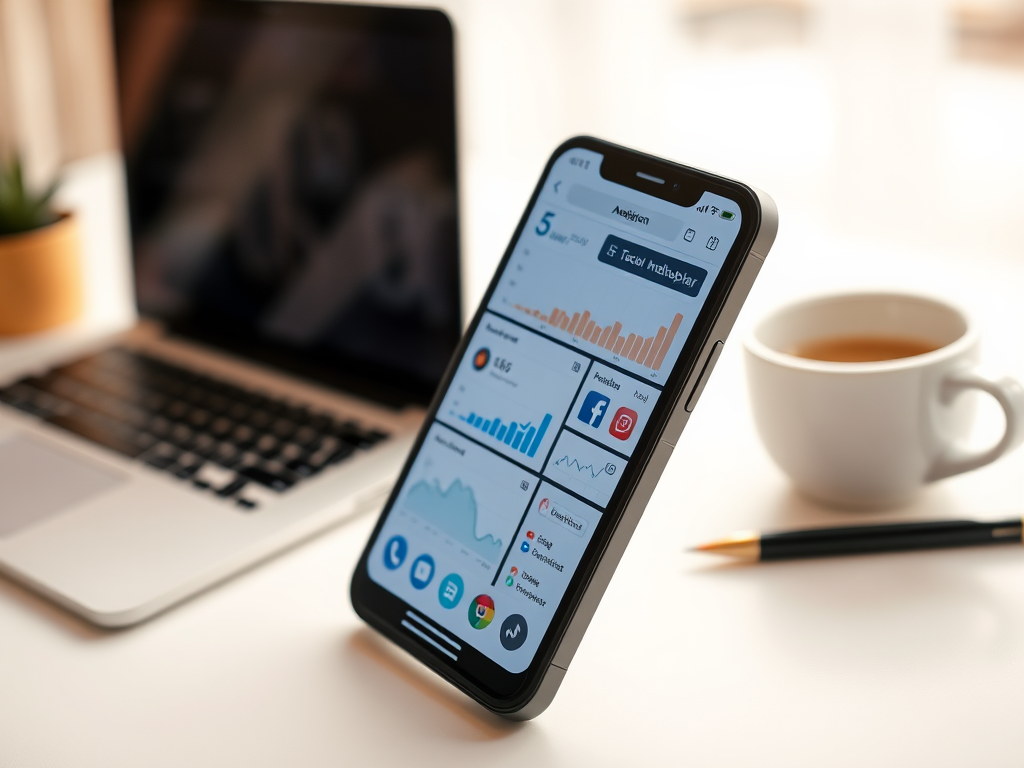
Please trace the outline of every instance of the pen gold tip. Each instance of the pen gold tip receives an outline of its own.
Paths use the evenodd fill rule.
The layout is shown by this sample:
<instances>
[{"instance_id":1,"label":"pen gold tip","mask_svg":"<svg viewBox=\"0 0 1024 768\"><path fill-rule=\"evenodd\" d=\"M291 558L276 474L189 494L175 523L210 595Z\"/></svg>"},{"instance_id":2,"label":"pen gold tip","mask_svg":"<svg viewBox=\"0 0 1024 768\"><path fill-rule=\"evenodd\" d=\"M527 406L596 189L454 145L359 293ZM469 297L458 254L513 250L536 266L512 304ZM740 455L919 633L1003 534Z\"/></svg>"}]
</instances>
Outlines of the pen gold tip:
<instances>
[{"instance_id":1,"label":"pen gold tip","mask_svg":"<svg viewBox=\"0 0 1024 768\"><path fill-rule=\"evenodd\" d=\"M760 534L754 531L742 531L725 538L697 545L693 551L723 555L740 559L753 560L760 560Z\"/></svg>"}]
</instances>

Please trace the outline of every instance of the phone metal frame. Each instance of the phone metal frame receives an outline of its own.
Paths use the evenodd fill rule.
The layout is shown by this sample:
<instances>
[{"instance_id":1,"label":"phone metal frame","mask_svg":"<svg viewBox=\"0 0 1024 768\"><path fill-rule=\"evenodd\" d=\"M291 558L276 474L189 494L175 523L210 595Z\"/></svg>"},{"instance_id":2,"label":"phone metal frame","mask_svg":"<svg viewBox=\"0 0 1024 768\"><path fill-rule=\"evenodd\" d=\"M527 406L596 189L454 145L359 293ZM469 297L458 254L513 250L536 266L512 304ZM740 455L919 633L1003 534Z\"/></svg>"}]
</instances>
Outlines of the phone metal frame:
<instances>
[{"instance_id":1,"label":"phone metal frame","mask_svg":"<svg viewBox=\"0 0 1024 768\"><path fill-rule=\"evenodd\" d=\"M719 357L725 341L777 234L778 210L769 195L741 183L589 137L571 138L553 151L512 238L431 402L424 424L355 569L349 594L354 608L362 619L488 709L509 719L528 720L540 714L551 703L691 413ZM399 629L398 623L387 619L383 609L375 610L374 603L406 603L368 578L367 565L369 554L432 424L462 358L555 163L564 153L579 148L603 154L601 176L670 202L692 200L695 193L710 190L736 201L742 212L741 229L664 386L663 391L629 463L628 474L623 477L558 607L529 668L518 676L500 670L507 676L523 679L513 694L505 695L462 672L432 648ZM605 164L610 160L618 179L605 176ZM656 175L667 182L659 185L644 179Z\"/></svg>"}]
</instances>

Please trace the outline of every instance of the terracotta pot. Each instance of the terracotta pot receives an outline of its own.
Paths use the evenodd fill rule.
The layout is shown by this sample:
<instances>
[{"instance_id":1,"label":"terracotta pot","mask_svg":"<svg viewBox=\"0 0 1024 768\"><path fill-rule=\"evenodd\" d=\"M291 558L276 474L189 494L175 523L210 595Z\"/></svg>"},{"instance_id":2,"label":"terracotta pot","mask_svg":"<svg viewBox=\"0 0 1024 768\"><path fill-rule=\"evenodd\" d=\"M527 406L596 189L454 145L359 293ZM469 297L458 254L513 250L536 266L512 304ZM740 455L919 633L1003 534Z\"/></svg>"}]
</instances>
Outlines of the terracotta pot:
<instances>
[{"instance_id":1,"label":"terracotta pot","mask_svg":"<svg viewBox=\"0 0 1024 768\"><path fill-rule=\"evenodd\" d=\"M76 219L70 215L64 215L54 224L21 234L0 236L0 334L23 334L49 329L77 318L82 310L82 286L79 233Z\"/></svg>"}]
</instances>

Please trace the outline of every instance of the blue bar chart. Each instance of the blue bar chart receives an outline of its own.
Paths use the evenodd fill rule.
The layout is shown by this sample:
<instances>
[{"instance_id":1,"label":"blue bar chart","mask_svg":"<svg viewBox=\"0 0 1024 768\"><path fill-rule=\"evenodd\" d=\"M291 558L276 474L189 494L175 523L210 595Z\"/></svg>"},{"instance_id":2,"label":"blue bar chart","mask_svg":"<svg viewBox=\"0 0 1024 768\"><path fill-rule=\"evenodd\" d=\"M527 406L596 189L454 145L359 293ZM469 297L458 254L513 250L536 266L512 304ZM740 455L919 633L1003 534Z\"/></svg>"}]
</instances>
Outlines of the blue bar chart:
<instances>
[{"instance_id":1,"label":"blue bar chart","mask_svg":"<svg viewBox=\"0 0 1024 768\"><path fill-rule=\"evenodd\" d=\"M531 458L535 457L540 446L546 434L552 420L551 414L545 414L538 426L534 426L530 422L520 423L513 421L503 424L500 418L485 419L473 412L465 416L458 416L459 420L483 432L488 436Z\"/></svg>"}]
</instances>

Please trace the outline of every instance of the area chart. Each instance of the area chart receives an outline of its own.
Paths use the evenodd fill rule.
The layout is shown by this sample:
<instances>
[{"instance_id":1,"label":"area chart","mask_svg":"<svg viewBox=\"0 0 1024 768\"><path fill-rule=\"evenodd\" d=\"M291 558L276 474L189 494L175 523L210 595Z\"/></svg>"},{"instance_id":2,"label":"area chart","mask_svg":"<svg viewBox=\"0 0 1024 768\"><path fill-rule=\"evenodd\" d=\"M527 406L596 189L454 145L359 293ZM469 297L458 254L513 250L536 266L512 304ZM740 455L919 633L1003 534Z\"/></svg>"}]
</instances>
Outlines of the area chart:
<instances>
[{"instance_id":1,"label":"area chart","mask_svg":"<svg viewBox=\"0 0 1024 768\"><path fill-rule=\"evenodd\" d=\"M411 487L403 505L428 523L443 531L466 547L490 562L498 562L503 552L503 542L489 533L480 536L476 536L478 508L473 489L457 478L444 490L437 479L430 481L422 480Z\"/></svg>"}]
</instances>

